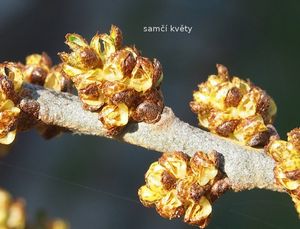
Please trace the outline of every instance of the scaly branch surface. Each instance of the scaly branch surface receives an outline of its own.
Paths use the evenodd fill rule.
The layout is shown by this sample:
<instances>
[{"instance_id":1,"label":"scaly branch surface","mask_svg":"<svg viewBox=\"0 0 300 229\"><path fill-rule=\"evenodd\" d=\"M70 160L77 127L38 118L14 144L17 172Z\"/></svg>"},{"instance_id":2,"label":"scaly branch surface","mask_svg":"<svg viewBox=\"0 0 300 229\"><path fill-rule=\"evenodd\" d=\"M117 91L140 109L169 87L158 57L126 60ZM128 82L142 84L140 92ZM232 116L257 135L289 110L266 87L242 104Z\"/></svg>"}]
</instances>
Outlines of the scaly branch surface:
<instances>
[{"instance_id":1,"label":"scaly branch surface","mask_svg":"<svg viewBox=\"0 0 300 229\"><path fill-rule=\"evenodd\" d=\"M55 125L66 128L76 134L94 135L102 137L106 137L125 142L152 150L160 152L182 151L191 156L198 151L210 152L215 150L223 155L224 159L223 163L224 169L231 182L234 191L238 191L256 188L266 189L276 191L282 191L282 189L275 184L273 169L275 165L274 160L265 154L263 150L244 146L235 141L223 138L190 125L182 121L175 116L171 108L165 107L160 121L154 124L138 123L130 123L118 137L110 137L98 119L98 114L83 110L81 102L77 96L67 93L60 93L27 83L25 87L31 92L32 98L40 104L39 119L43 122L47 124Z\"/></svg>"}]
</instances>

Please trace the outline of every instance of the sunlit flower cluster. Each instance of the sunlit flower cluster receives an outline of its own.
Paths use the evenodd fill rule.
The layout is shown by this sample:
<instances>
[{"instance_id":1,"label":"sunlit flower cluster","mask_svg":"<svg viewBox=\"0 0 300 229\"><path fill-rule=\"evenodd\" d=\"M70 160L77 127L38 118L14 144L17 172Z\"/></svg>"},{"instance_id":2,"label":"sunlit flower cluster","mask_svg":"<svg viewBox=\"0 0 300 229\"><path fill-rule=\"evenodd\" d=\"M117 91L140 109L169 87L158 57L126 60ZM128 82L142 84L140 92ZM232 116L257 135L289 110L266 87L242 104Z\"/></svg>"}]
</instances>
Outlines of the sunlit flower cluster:
<instances>
[{"instance_id":1,"label":"sunlit flower cluster","mask_svg":"<svg viewBox=\"0 0 300 229\"><path fill-rule=\"evenodd\" d=\"M4 144L7 145L13 142L15 138L17 127L17 121L20 113L20 109L17 106L18 101L19 103L18 92L20 92L23 81L23 77L20 66L19 64L8 62L0 64L0 144Z\"/></svg>"},{"instance_id":2,"label":"sunlit flower cluster","mask_svg":"<svg viewBox=\"0 0 300 229\"><path fill-rule=\"evenodd\" d=\"M46 218L37 220L39 221L33 224L26 222L26 217L25 204L24 200L20 199L13 199L11 195L6 191L0 188L0 229L70 229L69 224L65 221L61 219L50 219Z\"/></svg>"},{"instance_id":3,"label":"sunlit flower cluster","mask_svg":"<svg viewBox=\"0 0 300 229\"><path fill-rule=\"evenodd\" d=\"M26 57L26 62L24 66L22 66L22 70L24 77L24 81L30 83L39 85L44 87L50 89L57 91L70 91L70 80L65 77L62 73L62 69L61 64L52 66L52 62L50 58L45 52L41 54L33 54Z\"/></svg>"},{"instance_id":4,"label":"sunlit flower cluster","mask_svg":"<svg viewBox=\"0 0 300 229\"><path fill-rule=\"evenodd\" d=\"M3 229L24 229L26 224L26 220L25 207L24 201L20 199L14 200L12 199L11 195L7 192L1 189L0 190L0 228Z\"/></svg>"},{"instance_id":5,"label":"sunlit flower cluster","mask_svg":"<svg viewBox=\"0 0 300 229\"><path fill-rule=\"evenodd\" d=\"M149 169L145 175L145 180L146 184L139 189L138 194L143 205L148 207L155 206L158 213L163 217L170 219L184 216L184 221L189 224L196 225L203 228L207 225L212 211L212 202L216 200L219 196L229 188L229 183L225 182L224 177L218 169L219 160L216 152L208 155L202 152L198 152L191 158L181 152L174 152L172 153L164 153L162 157L156 162L152 163ZM223 185L220 185L219 181L223 181Z\"/></svg>"},{"instance_id":6,"label":"sunlit flower cluster","mask_svg":"<svg viewBox=\"0 0 300 229\"><path fill-rule=\"evenodd\" d=\"M245 81L237 77L229 77L227 67L217 64L218 74L209 76L207 81L198 85L198 90L193 93L194 100L190 103L192 111L198 114L199 125L210 130L211 132L216 133L222 136L231 138L237 140L246 145L254 146L265 145L269 139L270 135L270 132L267 125L272 123L273 120L276 113L276 106L272 98L264 91L249 81Z\"/></svg>"},{"instance_id":7,"label":"sunlit flower cluster","mask_svg":"<svg viewBox=\"0 0 300 229\"><path fill-rule=\"evenodd\" d=\"M295 207L300 217L300 128L296 128L288 133L288 141L280 140L276 139L272 139L266 148L267 153L276 161L276 165L274 169L275 178L278 184L284 187L291 196L295 204Z\"/></svg>"},{"instance_id":8,"label":"sunlit flower cluster","mask_svg":"<svg viewBox=\"0 0 300 229\"><path fill-rule=\"evenodd\" d=\"M139 122L142 121L150 123L157 122L160 118L161 113L163 109L163 100L159 88L163 76L161 64L155 59L152 61L147 58L143 57L135 47L126 47L122 46L122 33L116 26L112 26L109 34L96 34L89 43L78 34L66 34L66 44L72 49L72 53L59 53L61 59L63 63L63 73L73 81L85 109L99 112L99 119L110 132L110 134L114 134L131 120Z\"/></svg>"}]
</instances>

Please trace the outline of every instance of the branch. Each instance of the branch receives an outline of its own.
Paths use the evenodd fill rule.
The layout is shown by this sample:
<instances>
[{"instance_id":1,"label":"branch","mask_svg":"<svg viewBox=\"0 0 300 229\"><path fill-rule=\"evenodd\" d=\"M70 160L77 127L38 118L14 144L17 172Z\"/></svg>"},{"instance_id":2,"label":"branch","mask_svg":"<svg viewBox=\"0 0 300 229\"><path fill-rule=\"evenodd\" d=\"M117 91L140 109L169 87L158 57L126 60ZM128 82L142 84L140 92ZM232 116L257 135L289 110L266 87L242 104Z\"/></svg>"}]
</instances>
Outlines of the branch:
<instances>
[{"instance_id":1,"label":"branch","mask_svg":"<svg viewBox=\"0 0 300 229\"><path fill-rule=\"evenodd\" d=\"M241 145L237 142L223 138L190 125L178 119L169 107L165 107L160 121L155 124L137 123L130 123L119 137L109 137L98 118L98 114L83 110L82 105L77 96L66 93L58 93L35 85L27 84L24 86L30 91L32 98L40 104L39 118L43 123L64 127L77 134L93 135L110 138L125 142L160 152L177 151L182 151L191 156L197 151L212 152L210 151L215 150L224 156L224 169L231 182L233 190L238 191L256 188L262 188L277 191L282 191L281 187L275 186L273 169L275 164L273 160L264 153L263 149L257 149Z\"/></svg>"}]
</instances>

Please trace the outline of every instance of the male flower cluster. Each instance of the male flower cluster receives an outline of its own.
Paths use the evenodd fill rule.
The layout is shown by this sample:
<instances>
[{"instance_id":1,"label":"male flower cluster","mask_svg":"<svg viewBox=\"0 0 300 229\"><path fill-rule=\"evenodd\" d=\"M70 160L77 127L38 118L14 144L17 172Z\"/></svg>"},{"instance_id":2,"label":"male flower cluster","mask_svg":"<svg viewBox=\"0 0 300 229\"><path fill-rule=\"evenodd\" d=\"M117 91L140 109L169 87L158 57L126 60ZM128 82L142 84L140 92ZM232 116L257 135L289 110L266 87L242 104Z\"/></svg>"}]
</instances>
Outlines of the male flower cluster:
<instances>
[{"instance_id":1,"label":"male flower cluster","mask_svg":"<svg viewBox=\"0 0 300 229\"><path fill-rule=\"evenodd\" d=\"M21 199L13 200L9 193L1 189L0 190L0 228L7 229L24 229L26 224L25 205L23 201Z\"/></svg>"},{"instance_id":2,"label":"male flower cluster","mask_svg":"<svg viewBox=\"0 0 300 229\"><path fill-rule=\"evenodd\" d=\"M270 142L266 148L266 152L276 161L276 165L274 169L275 178L278 184L284 187L291 196L294 203L295 203L295 207L300 217L300 128L296 128L288 133L288 141L279 140L274 138Z\"/></svg>"},{"instance_id":3,"label":"male flower cluster","mask_svg":"<svg viewBox=\"0 0 300 229\"><path fill-rule=\"evenodd\" d=\"M69 224L63 220L59 219L40 219L37 223L33 224L26 222L26 218L25 203L22 199L13 199L11 195L6 191L0 188L0 228L3 229L60 229L69 229Z\"/></svg>"},{"instance_id":4,"label":"male flower cluster","mask_svg":"<svg viewBox=\"0 0 300 229\"><path fill-rule=\"evenodd\" d=\"M115 134L131 120L139 122L143 121L149 123L157 122L160 118L161 113L163 109L163 100L160 91L160 84L163 76L160 62L155 59L151 62L148 58L142 57L135 47L122 47L122 33L116 26L112 26L109 34L96 34L92 39L89 45L79 34L66 34L66 44L72 49L72 53L59 53L61 59L63 63L63 73L73 81L85 109L99 112L99 119L108 130L108 133Z\"/></svg>"},{"instance_id":5,"label":"male flower cluster","mask_svg":"<svg viewBox=\"0 0 300 229\"><path fill-rule=\"evenodd\" d=\"M212 211L211 203L216 200L219 196L229 188L229 183L218 170L219 159L217 153L213 153L208 155L202 152L198 152L191 158L181 152L174 152L172 153L164 153L162 157L156 162L152 163L145 176L145 180L146 184L139 189L138 193L140 200L144 206L148 207L155 206L158 213L163 217L170 219L179 217L184 215L184 221L189 224L196 225L203 228L207 225Z\"/></svg>"},{"instance_id":6,"label":"male flower cluster","mask_svg":"<svg viewBox=\"0 0 300 229\"><path fill-rule=\"evenodd\" d=\"M267 125L272 123L276 112L276 106L272 98L264 91L250 82L242 80L237 77L230 78L226 66L217 64L218 74L209 76L207 81L198 85L198 90L193 93L194 100L190 103L191 110L197 114L198 114L199 125L210 130L211 132L216 133L222 136L231 138L237 140L246 145L255 146L265 145L268 141L272 131L271 132Z\"/></svg>"},{"instance_id":7,"label":"male flower cluster","mask_svg":"<svg viewBox=\"0 0 300 229\"><path fill-rule=\"evenodd\" d=\"M13 63L9 62L4 63L0 64L0 144L4 144L7 145L13 142L15 138L16 133L17 129L17 121L20 113L20 109L17 106L18 101L19 103L18 92L20 92L23 81L23 77L22 73L18 64Z\"/></svg>"}]
</instances>

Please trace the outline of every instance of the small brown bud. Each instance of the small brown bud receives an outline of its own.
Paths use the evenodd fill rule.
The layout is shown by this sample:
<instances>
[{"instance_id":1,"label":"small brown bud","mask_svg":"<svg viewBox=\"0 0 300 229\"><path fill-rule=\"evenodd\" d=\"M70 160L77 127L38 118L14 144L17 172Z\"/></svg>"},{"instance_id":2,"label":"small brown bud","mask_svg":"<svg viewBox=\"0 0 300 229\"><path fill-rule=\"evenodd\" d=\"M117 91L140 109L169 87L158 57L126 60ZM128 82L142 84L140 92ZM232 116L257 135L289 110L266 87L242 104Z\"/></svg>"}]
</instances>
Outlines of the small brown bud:
<instances>
[{"instance_id":1,"label":"small brown bud","mask_svg":"<svg viewBox=\"0 0 300 229\"><path fill-rule=\"evenodd\" d=\"M191 101L189 104L191 109L193 113L198 113L201 109L201 105L198 103L194 101Z\"/></svg>"},{"instance_id":2,"label":"small brown bud","mask_svg":"<svg viewBox=\"0 0 300 229\"><path fill-rule=\"evenodd\" d=\"M208 158L213 162L214 166L218 169L222 169L222 168L224 164L224 156L220 153L215 150L213 150L209 153L208 154Z\"/></svg>"},{"instance_id":3,"label":"small brown bud","mask_svg":"<svg viewBox=\"0 0 300 229\"><path fill-rule=\"evenodd\" d=\"M300 178L300 169L298 169L294 170L285 172L285 174L288 179L295 180L299 180Z\"/></svg>"},{"instance_id":4,"label":"small brown bud","mask_svg":"<svg viewBox=\"0 0 300 229\"><path fill-rule=\"evenodd\" d=\"M124 127L110 127L112 128L107 128L106 131L106 135L109 136L116 136L120 134Z\"/></svg>"},{"instance_id":5,"label":"small brown bud","mask_svg":"<svg viewBox=\"0 0 300 229\"><path fill-rule=\"evenodd\" d=\"M25 98L21 100L20 105L21 110L27 114L31 115L36 119L40 118L39 117L39 114L40 106L38 102L37 101Z\"/></svg>"},{"instance_id":6,"label":"small brown bud","mask_svg":"<svg viewBox=\"0 0 300 229\"><path fill-rule=\"evenodd\" d=\"M1 77L0 75L0 87L3 92L6 96L7 98L13 100L14 102L18 102L15 100L17 100L16 98L18 97L15 91L14 92L14 87L13 83L10 79L9 80L7 76L2 75Z\"/></svg>"},{"instance_id":7,"label":"small brown bud","mask_svg":"<svg viewBox=\"0 0 300 229\"><path fill-rule=\"evenodd\" d=\"M121 67L124 75L126 76L130 76L131 73L136 64L136 60L133 55L132 53L129 53L125 59L121 64Z\"/></svg>"},{"instance_id":8,"label":"small brown bud","mask_svg":"<svg viewBox=\"0 0 300 229\"><path fill-rule=\"evenodd\" d=\"M225 106L230 107L237 107L243 96L239 89L236 87L234 87L230 89L227 94L224 102L225 104Z\"/></svg>"},{"instance_id":9,"label":"small brown bud","mask_svg":"<svg viewBox=\"0 0 300 229\"><path fill-rule=\"evenodd\" d=\"M288 141L292 143L297 150L300 151L300 128L296 128L294 129L288 133Z\"/></svg>"},{"instance_id":10,"label":"small brown bud","mask_svg":"<svg viewBox=\"0 0 300 229\"><path fill-rule=\"evenodd\" d=\"M98 58L98 57L94 50L90 48L86 47L82 50L80 50L80 58L81 58L83 63L86 68L91 68L100 67L102 66L102 62L100 58Z\"/></svg>"},{"instance_id":11,"label":"small brown bud","mask_svg":"<svg viewBox=\"0 0 300 229\"><path fill-rule=\"evenodd\" d=\"M233 134L233 132L238 124L239 124L240 120L229 120L231 121L227 121L223 123L216 128L216 132L220 135L226 137L228 137L232 132Z\"/></svg>"},{"instance_id":12,"label":"small brown bud","mask_svg":"<svg viewBox=\"0 0 300 229\"><path fill-rule=\"evenodd\" d=\"M291 193L299 199L300 199L300 187L294 190L291 190L290 193Z\"/></svg>"},{"instance_id":13,"label":"small brown bud","mask_svg":"<svg viewBox=\"0 0 300 229\"><path fill-rule=\"evenodd\" d=\"M155 58L153 60L153 66L154 70L153 75L153 85L158 86L160 85L162 79L163 73L162 66L160 62Z\"/></svg>"},{"instance_id":14,"label":"small brown bud","mask_svg":"<svg viewBox=\"0 0 300 229\"><path fill-rule=\"evenodd\" d=\"M270 100L271 99L270 96L267 95L266 92L263 91L256 106L256 111L257 113L262 115L262 117L264 120L264 122L268 123L270 122L269 118L269 114Z\"/></svg>"},{"instance_id":15,"label":"small brown bud","mask_svg":"<svg viewBox=\"0 0 300 229\"><path fill-rule=\"evenodd\" d=\"M90 97L97 98L99 96L99 92L98 87L96 83L91 83L93 84L90 84L85 88L79 90L79 94L83 94Z\"/></svg>"},{"instance_id":16,"label":"small brown bud","mask_svg":"<svg viewBox=\"0 0 300 229\"><path fill-rule=\"evenodd\" d=\"M229 73L227 67L223 66L225 65L220 64L216 64L217 69L218 73L218 75L228 77L229 75Z\"/></svg>"},{"instance_id":17,"label":"small brown bud","mask_svg":"<svg viewBox=\"0 0 300 229\"><path fill-rule=\"evenodd\" d=\"M265 146L268 142L270 138L270 133L268 129L267 131L259 132L256 134L249 140L248 145L252 147L256 147Z\"/></svg>"},{"instance_id":18,"label":"small brown bud","mask_svg":"<svg viewBox=\"0 0 300 229\"><path fill-rule=\"evenodd\" d=\"M46 52L42 52L41 58L41 62L50 68L51 68L52 64L52 60L51 59Z\"/></svg>"},{"instance_id":19,"label":"small brown bud","mask_svg":"<svg viewBox=\"0 0 300 229\"><path fill-rule=\"evenodd\" d=\"M143 121L147 123L155 123L159 121L161 117L161 108L156 104L146 100L147 101L145 101L137 106L135 113L133 114L133 118L134 120L139 122Z\"/></svg>"},{"instance_id":20,"label":"small brown bud","mask_svg":"<svg viewBox=\"0 0 300 229\"><path fill-rule=\"evenodd\" d=\"M207 186L201 186L197 183L196 183L192 184L192 185L190 189L190 198L197 203L201 198L207 191L209 187L209 186L205 185Z\"/></svg>"},{"instance_id":21,"label":"small brown bud","mask_svg":"<svg viewBox=\"0 0 300 229\"><path fill-rule=\"evenodd\" d=\"M168 191L175 188L176 180L176 179L173 175L166 171L165 171L162 173L161 182L163 185L165 190L169 190Z\"/></svg>"},{"instance_id":22,"label":"small brown bud","mask_svg":"<svg viewBox=\"0 0 300 229\"><path fill-rule=\"evenodd\" d=\"M40 67L36 67L36 69L35 67L31 73L29 80L30 80L30 83L35 84L42 86L44 85L45 80L47 76L47 71L44 69Z\"/></svg>"},{"instance_id":23,"label":"small brown bud","mask_svg":"<svg viewBox=\"0 0 300 229\"><path fill-rule=\"evenodd\" d=\"M132 89L128 89L123 91L122 91L113 95L112 99L111 97L111 102L117 105L117 104L121 103L125 103L128 107L136 107L139 99L139 93Z\"/></svg>"},{"instance_id":24,"label":"small brown bud","mask_svg":"<svg viewBox=\"0 0 300 229\"><path fill-rule=\"evenodd\" d=\"M231 188L230 182L228 177L225 178L221 180L216 181L213 185L210 191L212 201L216 200L217 199L228 190Z\"/></svg>"}]
</instances>

